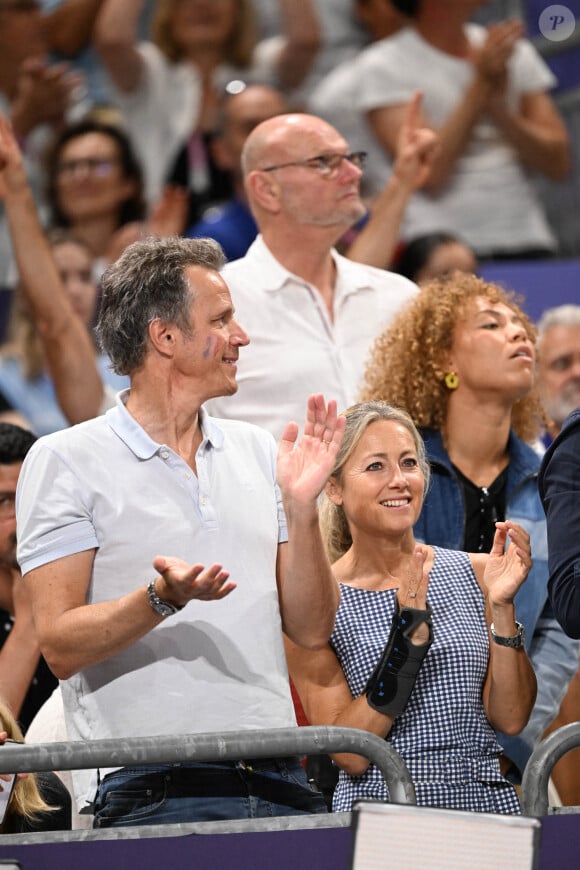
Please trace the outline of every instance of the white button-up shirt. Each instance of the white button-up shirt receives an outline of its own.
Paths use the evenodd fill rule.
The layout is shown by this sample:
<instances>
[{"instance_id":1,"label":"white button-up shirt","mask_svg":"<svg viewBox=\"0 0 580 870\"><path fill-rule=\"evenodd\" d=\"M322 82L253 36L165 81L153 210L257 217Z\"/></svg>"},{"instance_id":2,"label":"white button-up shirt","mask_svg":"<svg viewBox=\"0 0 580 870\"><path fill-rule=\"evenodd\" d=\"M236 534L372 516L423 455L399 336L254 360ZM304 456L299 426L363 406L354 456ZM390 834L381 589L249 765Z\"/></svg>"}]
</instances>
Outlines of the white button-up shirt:
<instances>
[{"instance_id":1,"label":"white button-up shirt","mask_svg":"<svg viewBox=\"0 0 580 870\"><path fill-rule=\"evenodd\" d=\"M323 393L327 399L337 399L340 411L357 400L368 354L373 341L399 310L417 291L417 286L404 277L349 260L333 251L336 273L333 321L318 289L287 270L272 255L259 235L244 258L225 265L222 274L230 289L238 321L250 336L250 346L241 349L238 367L238 391L234 396L212 399L207 406L213 416L247 421L263 426L279 439L286 423L291 420L303 424L307 397L312 393Z\"/></svg>"}]
</instances>

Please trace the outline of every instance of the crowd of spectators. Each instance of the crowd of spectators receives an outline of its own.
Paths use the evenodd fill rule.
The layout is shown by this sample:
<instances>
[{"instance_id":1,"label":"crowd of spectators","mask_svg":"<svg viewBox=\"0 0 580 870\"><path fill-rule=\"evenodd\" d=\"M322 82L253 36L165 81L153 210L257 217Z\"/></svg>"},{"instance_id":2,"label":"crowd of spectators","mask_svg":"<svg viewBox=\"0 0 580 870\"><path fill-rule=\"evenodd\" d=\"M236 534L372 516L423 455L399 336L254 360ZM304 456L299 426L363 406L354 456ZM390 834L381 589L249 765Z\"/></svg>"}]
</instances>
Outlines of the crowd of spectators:
<instances>
[{"instance_id":1,"label":"crowd of spectators","mask_svg":"<svg viewBox=\"0 0 580 870\"><path fill-rule=\"evenodd\" d=\"M25 732L57 683L41 652L62 682L44 713L73 739L184 731L208 730L290 724L295 720L369 728L398 748L422 783L419 793L424 804L517 813L517 785L531 751L554 722L578 666L578 627L550 602L549 540L537 483L542 454L580 403L580 318L575 304L547 311L535 331L521 299L476 277L481 260L550 257L559 249L533 181L535 175L563 182L570 170L570 136L549 93L556 80L516 20L474 21L485 0L448 2L444 16L433 0L0 0L0 437L25 446L14 460L0 452L0 570L6 629L0 643L0 697ZM165 767L77 777L77 806L96 812L96 826L208 817L239 812L238 797L256 798L255 814L324 811L294 760L271 759L262 767L184 765L179 777ZM415 632L401 634L417 668L402 706L377 703L377 660L384 663L403 608L412 609ZM457 589L470 596L462 618L477 634L477 655L458 647L466 672L452 690L442 678ZM442 708L441 696L471 719L447 755L432 751L445 718L424 731L423 707ZM337 808L345 810L358 795L384 796L371 773L341 755ZM345 547L335 551L319 530L318 503L323 492L341 511ZM41 791L33 792L30 815L46 828L72 823ZM384 598L384 632L369 633L375 590ZM364 484L381 458L387 496ZM392 458L403 442L422 484L409 483L407 463ZM139 705L150 708L150 687L160 714L138 730ZM440 782L464 751L451 776L459 789L453 799ZM395 543L369 561L374 535ZM473 779L502 784L492 801ZM223 691L213 711L205 702L212 682ZM364 499L377 500L388 520L369 515ZM168 617L179 627L180 641L161 628ZM349 646L351 636L366 646L360 659ZM181 644L200 644L200 655L180 652ZM268 656L273 662L268 679L257 675ZM580 719L573 692L566 716ZM134 788L133 804L114 795ZM120 702L134 692L131 712Z\"/></svg>"}]
</instances>

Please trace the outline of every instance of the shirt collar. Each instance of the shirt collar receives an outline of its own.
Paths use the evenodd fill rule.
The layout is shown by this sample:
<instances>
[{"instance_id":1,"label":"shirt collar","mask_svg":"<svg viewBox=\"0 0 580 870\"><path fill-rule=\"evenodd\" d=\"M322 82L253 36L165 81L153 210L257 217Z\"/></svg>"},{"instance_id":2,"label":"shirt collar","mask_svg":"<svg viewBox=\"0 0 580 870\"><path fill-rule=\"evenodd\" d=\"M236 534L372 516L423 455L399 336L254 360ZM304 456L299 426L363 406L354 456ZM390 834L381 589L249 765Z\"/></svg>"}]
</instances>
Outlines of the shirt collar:
<instances>
[{"instance_id":1,"label":"shirt collar","mask_svg":"<svg viewBox=\"0 0 580 870\"><path fill-rule=\"evenodd\" d=\"M268 292L276 292L282 289L284 285L294 280L304 284L304 280L290 272L276 259L267 246L260 233L254 241L247 252L246 257L254 261L255 265L259 271L264 289Z\"/></svg>"},{"instance_id":2,"label":"shirt collar","mask_svg":"<svg viewBox=\"0 0 580 870\"><path fill-rule=\"evenodd\" d=\"M118 393L116 397L116 405L105 414L109 426L134 454L140 460L150 459L166 446L153 440L143 428L125 408L130 394L130 388ZM224 435L216 420L208 415L202 407L199 414L202 437L202 447L208 445L215 448L221 448L224 440Z\"/></svg>"},{"instance_id":3,"label":"shirt collar","mask_svg":"<svg viewBox=\"0 0 580 870\"><path fill-rule=\"evenodd\" d=\"M378 270L364 264L350 260L333 249L333 258L335 262L337 275L336 288L336 297L340 296L344 297L362 290L372 289L376 289L377 285L377 275L383 280L387 273L383 270Z\"/></svg>"},{"instance_id":4,"label":"shirt collar","mask_svg":"<svg viewBox=\"0 0 580 870\"><path fill-rule=\"evenodd\" d=\"M260 233L247 251L246 257L251 257L262 276L264 289L268 292L278 292L289 282L294 281L304 285L309 284L303 278L289 271L276 259L267 246ZM345 297L360 290L374 287L369 268L359 263L350 260L340 254L332 247L331 253L336 269L336 285L335 290L336 298Z\"/></svg>"}]
</instances>

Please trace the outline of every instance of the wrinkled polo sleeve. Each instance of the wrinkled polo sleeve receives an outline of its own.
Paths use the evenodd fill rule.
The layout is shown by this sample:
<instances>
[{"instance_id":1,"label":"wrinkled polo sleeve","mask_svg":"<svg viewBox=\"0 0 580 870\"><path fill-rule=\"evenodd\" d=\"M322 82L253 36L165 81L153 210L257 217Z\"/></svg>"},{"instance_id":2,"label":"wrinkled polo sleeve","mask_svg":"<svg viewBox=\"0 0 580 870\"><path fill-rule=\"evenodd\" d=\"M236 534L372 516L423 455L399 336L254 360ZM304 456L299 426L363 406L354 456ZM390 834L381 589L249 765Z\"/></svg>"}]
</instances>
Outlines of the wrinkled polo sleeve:
<instances>
[{"instance_id":1,"label":"wrinkled polo sleeve","mask_svg":"<svg viewBox=\"0 0 580 870\"><path fill-rule=\"evenodd\" d=\"M90 508L83 494L82 474L57 451L47 446L42 439L33 446L26 458L19 476L16 501L18 536L17 557L23 575L34 569L57 559L90 549L97 548L99 544L92 521Z\"/></svg>"},{"instance_id":2,"label":"wrinkled polo sleeve","mask_svg":"<svg viewBox=\"0 0 580 870\"><path fill-rule=\"evenodd\" d=\"M528 650L528 654L536 675L538 688L537 698L528 723L525 728L518 736L510 737L499 733L498 737L506 755L517 767L521 776L531 753L557 715L563 698L570 682L578 669L580 650L580 642L567 636L553 616L544 615L538 620L535 631Z\"/></svg>"}]
</instances>

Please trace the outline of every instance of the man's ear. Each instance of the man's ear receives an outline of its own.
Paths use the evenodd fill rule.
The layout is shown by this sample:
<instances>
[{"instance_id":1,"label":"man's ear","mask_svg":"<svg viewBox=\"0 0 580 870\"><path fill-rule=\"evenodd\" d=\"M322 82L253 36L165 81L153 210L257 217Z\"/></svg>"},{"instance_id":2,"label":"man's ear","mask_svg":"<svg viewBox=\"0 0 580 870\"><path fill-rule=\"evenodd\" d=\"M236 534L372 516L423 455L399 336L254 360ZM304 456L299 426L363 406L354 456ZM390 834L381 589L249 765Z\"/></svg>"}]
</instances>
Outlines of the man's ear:
<instances>
[{"instance_id":1,"label":"man's ear","mask_svg":"<svg viewBox=\"0 0 580 870\"><path fill-rule=\"evenodd\" d=\"M279 186L273 177L268 173L255 170L248 174L245 180L245 185L248 198L250 201L256 204L262 209L270 213L275 214L279 213L281 209L279 198Z\"/></svg>"},{"instance_id":2,"label":"man's ear","mask_svg":"<svg viewBox=\"0 0 580 870\"><path fill-rule=\"evenodd\" d=\"M174 323L168 323L163 321L159 318L154 318L150 323L148 329L150 342L157 352L165 356L172 356L175 345L175 335L177 328Z\"/></svg>"},{"instance_id":3,"label":"man's ear","mask_svg":"<svg viewBox=\"0 0 580 870\"><path fill-rule=\"evenodd\" d=\"M325 492L328 498L337 506L342 505L342 489L335 477L331 477L328 481L325 487Z\"/></svg>"}]
</instances>

